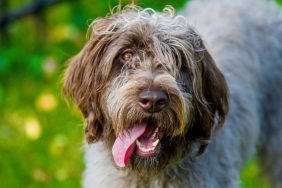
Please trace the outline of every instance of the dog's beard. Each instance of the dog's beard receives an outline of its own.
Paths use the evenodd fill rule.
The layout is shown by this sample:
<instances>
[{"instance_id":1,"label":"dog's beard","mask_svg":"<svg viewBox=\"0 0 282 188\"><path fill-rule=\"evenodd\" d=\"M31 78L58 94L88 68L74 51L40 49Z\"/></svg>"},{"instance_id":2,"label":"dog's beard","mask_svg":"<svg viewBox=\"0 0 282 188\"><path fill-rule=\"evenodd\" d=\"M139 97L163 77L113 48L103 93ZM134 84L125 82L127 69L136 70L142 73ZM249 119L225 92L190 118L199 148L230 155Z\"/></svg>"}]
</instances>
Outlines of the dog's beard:
<instances>
[{"instance_id":1,"label":"dog's beard","mask_svg":"<svg viewBox=\"0 0 282 188\"><path fill-rule=\"evenodd\" d=\"M189 121L186 120L190 118L183 115L190 116L187 109L183 109L183 104L181 107L180 99L175 96L171 96L171 100L172 102L169 108L165 110L157 113L148 114L141 111L135 106L133 101L127 100L129 102L120 106L116 106L115 110L119 112L118 115L110 114L113 117L118 118L112 121L112 125L117 137L121 133L131 128L135 125L146 122L147 127L153 126L160 127L163 131L163 135L159 142L159 146L158 150L155 155L145 157L138 155L136 144L135 149L131 155L129 164L127 167L135 172L141 176L153 176L162 170L163 170L169 165L178 163L185 155L189 150L189 141L185 137L187 130L189 127ZM185 104L185 108L189 108L189 104ZM182 113L186 111L186 114Z\"/></svg>"},{"instance_id":2,"label":"dog's beard","mask_svg":"<svg viewBox=\"0 0 282 188\"><path fill-rule=\"evenodd\" d=\"M157 155L144 158L134 154L131 159L131 162L129 168L138 174L139 176L144 177L153 177L158 174L162 171L166 170L169 165L173 164L177 164L181 162L181 161L186 155L190 150L189 146L191 145L187 139L188 138L186 138L182 136L178 136L173 138L169 136L164 136L161 141L160 146L161 144L159 151Z\"/></svg>"}]
</instances>

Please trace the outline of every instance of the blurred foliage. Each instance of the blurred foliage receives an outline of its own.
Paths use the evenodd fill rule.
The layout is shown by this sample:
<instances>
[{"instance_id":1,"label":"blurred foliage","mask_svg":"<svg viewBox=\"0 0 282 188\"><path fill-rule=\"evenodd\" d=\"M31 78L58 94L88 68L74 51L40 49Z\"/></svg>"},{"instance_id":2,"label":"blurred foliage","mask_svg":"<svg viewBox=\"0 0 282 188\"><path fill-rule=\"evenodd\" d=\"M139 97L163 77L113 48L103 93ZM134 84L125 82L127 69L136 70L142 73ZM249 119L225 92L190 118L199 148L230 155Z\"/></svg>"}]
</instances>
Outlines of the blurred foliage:
<instances>
[{"instance_id":1,"label":"blurred foliage","mask_svg":"<svg viewBox=\"0 0 282 188\"><path fill-rule=\"evenodd\" d=\"M108 0L102 1L97 0L71 1L65 1L50 7L39 14L29 16L14 22L8 26L6 32L2 32L0 43L0 168L0 186L5 188L36 187L80 187L82 172L84 168L83 159L83 123L80 113L72 106L68 107L61 96L61 81L66 60L77 53L86 41L85 33L90 22L97 17L105 16L111 7L117 5L118 1ZM266 180L259 178L259 170L257 161L253 160L245 169L242 174L242 185L247 188L256 187L268 187ZM153 1L149 0L134 1L142 7L151 7L159 10L163 9L165 5L169 4L177 8L183 7L185 0L170 1L166 0ZM32 0L8 0L4 11L12 10L33 2ZM123 0L122 4L132 2Z\"/></svg>"}]
</instances>

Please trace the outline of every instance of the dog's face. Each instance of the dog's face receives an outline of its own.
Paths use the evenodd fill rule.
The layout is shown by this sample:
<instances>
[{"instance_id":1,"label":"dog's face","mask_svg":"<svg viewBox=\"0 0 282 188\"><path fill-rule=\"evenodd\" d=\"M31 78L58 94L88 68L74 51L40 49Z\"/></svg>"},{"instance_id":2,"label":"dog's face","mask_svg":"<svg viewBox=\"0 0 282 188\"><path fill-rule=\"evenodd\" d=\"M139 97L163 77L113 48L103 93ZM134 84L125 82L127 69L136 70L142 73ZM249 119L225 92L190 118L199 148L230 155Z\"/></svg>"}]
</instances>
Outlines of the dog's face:
<instances>
[{"instance_id":1,"label":"dog's face","mask_svg":"<svg viewBox=\"0 0 282 188\"><path fill-rule=\"evenodd\" d=\"M90 143L100 140L106 141L108 147L113 150L113 156L115 160L119 160L133 170L141 174L151 172L157 172L170 164L179 162L190 150L193 143L200 143L199 153L203 152L207 145L205 141L209 140L215 130L222 125L228 108L227 99L227 87L223 76L217 68L212 59L206 50L201 39L197 34L187 23L184 17L174 15L173 9L167 8L161 13L156 13L150 9L141 10L132 6L122 13L115 14L108 18L95 20L90 27L91 37L79 54L72 59L66 72L64 92L72 97L86 119L86 139Z\"/></svg>"}]
</instances>

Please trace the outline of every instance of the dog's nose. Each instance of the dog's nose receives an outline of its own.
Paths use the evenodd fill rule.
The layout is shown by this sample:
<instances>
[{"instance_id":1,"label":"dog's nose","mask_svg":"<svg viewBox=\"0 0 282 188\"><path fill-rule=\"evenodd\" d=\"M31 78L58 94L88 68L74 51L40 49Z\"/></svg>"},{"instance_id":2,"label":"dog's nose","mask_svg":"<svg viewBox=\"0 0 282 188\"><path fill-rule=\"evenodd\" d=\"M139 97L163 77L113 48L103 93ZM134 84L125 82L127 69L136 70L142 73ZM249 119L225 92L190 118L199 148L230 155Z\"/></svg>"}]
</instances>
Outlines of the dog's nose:
<instances>
[{"instance_id":1,"label":"dog's nose","mask_svg":"<svg viewBox=\"0 0 282 188\"><path fill-rule=\"evenodd\" d=\"M169 101L168 98L168 94L164 91L159 89L157 90L144 90L141 92L139 94L138 104L142 107L141 108L147 112L153 113L158 112L165 108Z\"/></svg>"}]
</instances>

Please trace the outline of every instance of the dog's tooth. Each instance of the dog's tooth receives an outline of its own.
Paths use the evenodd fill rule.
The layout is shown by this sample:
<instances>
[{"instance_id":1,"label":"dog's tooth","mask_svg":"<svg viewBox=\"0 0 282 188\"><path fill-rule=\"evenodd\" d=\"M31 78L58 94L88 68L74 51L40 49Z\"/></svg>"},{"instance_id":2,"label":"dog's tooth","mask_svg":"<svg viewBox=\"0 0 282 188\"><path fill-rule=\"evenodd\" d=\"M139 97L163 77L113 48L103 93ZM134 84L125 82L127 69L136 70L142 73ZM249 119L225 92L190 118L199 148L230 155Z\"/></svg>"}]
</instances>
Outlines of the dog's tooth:
<instances>
[{"instance_id":1,"label":"dog's tooth","mask_svg":"<svg viewBox=\"0 0 282 188\"><path fill-rule=\"evenodd\" d=\"M146 148L140 147L140 150L143 152L148 152L148 150Z\"/></svg>"},{"instance_id":2,"label":"dog's tooth","mask_svg":"<svg viewBox=\"0 0 282 188\"><path fill-rule=\"evenodd\" d=\"M154 132L153 135L153 137L157 137L156 136L159 130L159 127L157 127Z\"/></svg>"},{"instance_id":3,"label":"dog's tooth","mask_svg":"<svg viewBox=\"0 0 282 188\"><path fill-rule=\"evenodd\" d=\"M155 147L158 145L159 141L159 139L157 139L152 145Z\"/></svg>"},{"instance_id":4,"label":"dog's tooth","mask_svg":"<svg viewBox=\"0 0 282 188\"><path fill-rule=\"evenodd\" d=\"M148 152L155 150L155 149L159 142L159 139L157 139L152 145L152 147L148 148L146 148L142 147L140 141L138 140L136 140L136 144L139 149L143 152L145 153Z\"/></svg>"},{"instance_id":5,"label":"dog's tooth","mask_svg":"<svg viewBox=\"0 0 282 188\"><path fill-rule=\"evenodd\" d=\"M136 140L136 144L139 148L141 144L140 141Z\"/></svg>"},{"instance_id":6,"label":"dog's tooth","mask_svg":"<svg viewBox=\"0 0 282 188\"><path fill-rule=\"evenodd\" d=\"M154 150L155 148L156 147L146 148L145 148L141 146L139 141L138 140L139 143L137 145L139 149L143 152L149 152Z\"/></svg>"},{"instance_id":7,"label":"dog's tooth","mask_svg":"<svg viewBox=\"0 0 282 188\"><path fill-rule=\"evenodd\" d=\"M143 152L148 152L147 149L140 146L139 149Z\"/></svg>"},{"instance_id":8,"label":"dog's tooth","mask_svg":"<svg viewBox=\"0 0 282 188\"><path fill-rule=\"evenodd\" d=\"M146 149L148 148L139 147L139 149L143 152L149 152L154 150L156 148L154 147L150 148Z\"/></svg>"},{"instance_id":9,"label":"dog's tooth","mask_svg":"<svg viewBox=\"0 0 282 188\"><path fill-rule=\"evenodd\" d=\"M159 127L158 126L155 130L155 134L156 133L159 131Z\"/></svg>"}]
</instances>

